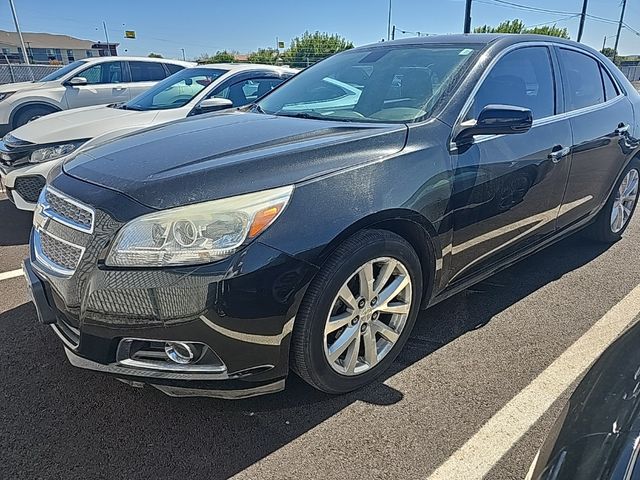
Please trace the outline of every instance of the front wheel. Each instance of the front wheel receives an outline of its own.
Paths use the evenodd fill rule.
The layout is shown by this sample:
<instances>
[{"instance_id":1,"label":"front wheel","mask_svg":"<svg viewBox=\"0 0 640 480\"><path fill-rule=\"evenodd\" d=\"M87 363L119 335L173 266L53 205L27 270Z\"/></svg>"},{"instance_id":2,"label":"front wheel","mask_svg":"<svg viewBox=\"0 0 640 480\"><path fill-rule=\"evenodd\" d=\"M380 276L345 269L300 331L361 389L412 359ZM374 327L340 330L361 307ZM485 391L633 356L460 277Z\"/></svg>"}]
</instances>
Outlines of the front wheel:
<instances>
[{"instance_id":1,"label":"front wheel","mask_svg":"<svg viewBox=\"0 0 640 480\"><path fill-rule=\"evenodd\" d=\"M339 246L320 271L308 289L297 315L292 338L291 355L292 369L309 384L324 392L338 394L357 389L370 382L387 369L399 353L411 332L418 313L422 294L422 273L419 258L410 244L400 236L385 230L365 230L354 235Z\"/></svg>"},{"instance_id":2,"label":"front wheel","mask_svg":"<svg viewBox=\"0 0 640 480\"><path fill-rule=\"evenodd\" d=\"M606 243L613 243L621 239L624 232L628 226L637 206L639 194L640 164L640 159L635 158L630 163L622 174L609 199L590 228L589 233L592 238L598 241Z\"/></svg>"}]
</instances>

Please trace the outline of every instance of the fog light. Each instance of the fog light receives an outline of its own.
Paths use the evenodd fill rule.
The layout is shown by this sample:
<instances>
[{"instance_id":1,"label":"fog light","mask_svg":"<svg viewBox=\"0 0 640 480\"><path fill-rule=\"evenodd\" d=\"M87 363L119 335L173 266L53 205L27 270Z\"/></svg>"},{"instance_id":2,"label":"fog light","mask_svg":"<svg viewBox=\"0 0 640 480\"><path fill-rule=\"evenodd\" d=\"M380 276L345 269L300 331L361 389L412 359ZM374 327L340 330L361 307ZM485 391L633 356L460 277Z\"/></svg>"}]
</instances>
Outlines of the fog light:
<instances>
[{"instance_id":1,"label":"fog light","mask_svg":"<svg viewBox=\"0 0 640 480\"><path fill-rule=\"evenodd\" d=\"M191 345L187 343L181 342L165 342L165 352L169 359L176 363L181 364L187 364L191 363L194 359L195 354L193 349Z\"/></svg>"}]
</instances>

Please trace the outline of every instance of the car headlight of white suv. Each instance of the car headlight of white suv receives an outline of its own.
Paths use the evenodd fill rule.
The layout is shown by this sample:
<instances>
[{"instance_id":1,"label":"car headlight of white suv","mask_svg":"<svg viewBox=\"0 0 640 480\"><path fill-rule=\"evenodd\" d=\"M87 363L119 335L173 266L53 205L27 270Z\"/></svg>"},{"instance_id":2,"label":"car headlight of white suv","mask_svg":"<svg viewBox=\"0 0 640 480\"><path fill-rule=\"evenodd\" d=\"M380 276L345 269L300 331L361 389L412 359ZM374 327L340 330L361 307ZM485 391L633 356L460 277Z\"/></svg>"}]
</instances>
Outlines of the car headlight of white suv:
<instances>
[{"instance_id":1,"label":"car headlight of white suv","mask_svg":"<svg viewBox=\"0 0 640 480\"><path fill-rule=\"evenodd\" d=\"M180 207L141 216L127 223L118 233L106 260L106 265L120 267L163 267L168 266L211 263L230 256L259 235L275 221L285 208L293 191L293 185Z\"/></svg>"},{"instance_id":2,"label":"car headlight of white suv","mask_svg":"<svg viewBox=\"0 0 640 480\"><path fill-rule=\"evenodd\" d=\"M80 146L86 142L86 140L79 141L69 142L53 145L51 145L34 150L30 155L29 162L32 163L41 163L57 159L70 154Z\"/></svg>"}]
</instances>

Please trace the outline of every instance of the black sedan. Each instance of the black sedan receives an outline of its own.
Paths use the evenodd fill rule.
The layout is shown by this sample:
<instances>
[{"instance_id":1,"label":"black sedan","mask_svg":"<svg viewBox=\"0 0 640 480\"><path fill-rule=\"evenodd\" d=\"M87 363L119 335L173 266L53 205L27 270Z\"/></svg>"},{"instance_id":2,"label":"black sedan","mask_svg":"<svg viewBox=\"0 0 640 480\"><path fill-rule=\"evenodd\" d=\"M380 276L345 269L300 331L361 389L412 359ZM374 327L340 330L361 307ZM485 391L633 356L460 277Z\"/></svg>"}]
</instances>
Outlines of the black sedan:
<instances>
[{"instance_id":1,"label":"black sedan","mask_svg":"<svg viewBox=\"0 0 640 480\"><path fill-rule=\"evenodd\" d=\"M640 162L637 157L640 96L609 60L590 48L568 41L538 36L466 35L401 40L348 50L310 67L249 107L160 126L97 146L66 162L44 189L34 216L30 257L24 265L40 321L52 325L73 365L114 374L133 385L150 384L171 395L250 396L282 389L290 369L321 391L340 394L365 385L389 368L408 338L420 311L585 226L598 241L615 242L621 238L637 205Z\"/></svg>"},{"instance_id":2,"label":"black sedan","mask_svg":"<svg viewBox=\"0 0 640 480\"><path fill-rule=\"evenodd\" d=\"M575 480L582 479L627 480L640 478L640 347L640 324L636 324L607 349L585 376L572 395L538 454L527 478L535 480Z\"/></svg>"}]
</instances>

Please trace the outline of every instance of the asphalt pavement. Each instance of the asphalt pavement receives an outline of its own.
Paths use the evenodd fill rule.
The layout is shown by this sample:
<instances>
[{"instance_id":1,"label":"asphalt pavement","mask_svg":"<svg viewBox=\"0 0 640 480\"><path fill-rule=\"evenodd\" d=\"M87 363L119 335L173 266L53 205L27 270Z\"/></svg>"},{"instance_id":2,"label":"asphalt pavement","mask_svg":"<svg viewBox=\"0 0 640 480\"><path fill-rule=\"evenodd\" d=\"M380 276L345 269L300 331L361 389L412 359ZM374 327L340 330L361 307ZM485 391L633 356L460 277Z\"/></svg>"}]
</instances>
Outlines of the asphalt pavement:
<instances>
[{"instance_id":1,"label":"asphalt pavement","mask_svg":"<svg viewBox=\"0 0 640 480\"><path fill-rule=\"evenodd\" d=\"M579 235L568 238L440 304L422 314L403 353L382 380L356 393L335 397L319 393L292 375L282 393L239 401L170 398L151 388L135 389L102 374L76 369L68 364L61 344L49 328L37 324L33 307L28 302L24 280L20 276L0 280L0 479L187 478L297 479L308 478L339 479L423 479L454 461L468 474L456 478L475 478L471 468L475 455L460 455L479 447L473 443L478 432L524 392L607 313L640 284L640 221L636 218L622 241L610 247L591 243ZM485 476L492 479L522 479L548 430L572 389L569 385L517 438L499 431L485 439L483 448L506 452L496 456ZM0 199L0 274L18 269L27 249L30 215L15 210L7 200ZM530 395L521 412L536 411L536 398ZM575 384L581 371L570 372L569 383Z\"/></svg>"}]
</instances>

